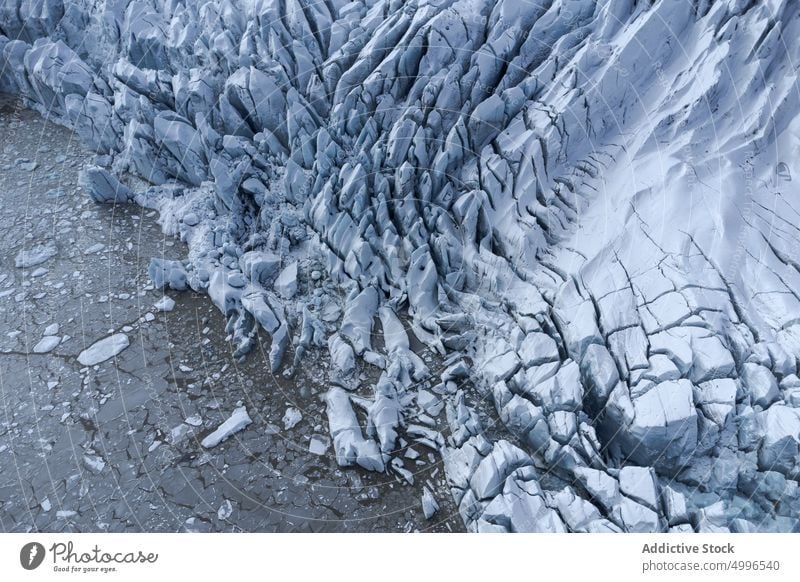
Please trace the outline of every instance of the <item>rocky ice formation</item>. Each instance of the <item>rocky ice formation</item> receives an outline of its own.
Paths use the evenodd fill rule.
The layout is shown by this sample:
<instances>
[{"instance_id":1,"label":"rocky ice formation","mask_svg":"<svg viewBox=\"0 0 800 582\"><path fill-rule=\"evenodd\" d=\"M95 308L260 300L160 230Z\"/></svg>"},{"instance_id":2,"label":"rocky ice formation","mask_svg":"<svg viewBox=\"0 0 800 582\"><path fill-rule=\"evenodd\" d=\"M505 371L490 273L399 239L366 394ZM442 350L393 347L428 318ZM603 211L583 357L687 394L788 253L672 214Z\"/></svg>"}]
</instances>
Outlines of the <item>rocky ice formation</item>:
<instances>
[{"instance_id":1,"label":"rocky ice formation","mask_svg":"<svg viewBox=\"0 0 800 582\"><path fill-rule=\"evenodd\" d=\"M797 84L800 14L792 0L558 0L308 1L232 0L201 4L166 1L16 0L0 5L0 89L21 95L32 106L68 125L97 153L97 166L84 174L83 186L96 202L133 202L160 210L164 229L190 244L185 263L154 258L149 273L157 287L203 291L229 319L228 329L242 357L266 334L272 370L290 374L309 350L329 350L332 366L327 405L330 434L337 461L414 480L403 460L409 442L440 453L462 517L472 531L740 531L796 529L800 505L800 325L799 200L800 94ZM26 269L53 256L40 248L17 259ZM364 377L373 379L369 398L354 392ZM436 361L420 358L419 342L440 355ZM431 429L444 410L448 431Z\"/></svg>"}]
</instances>

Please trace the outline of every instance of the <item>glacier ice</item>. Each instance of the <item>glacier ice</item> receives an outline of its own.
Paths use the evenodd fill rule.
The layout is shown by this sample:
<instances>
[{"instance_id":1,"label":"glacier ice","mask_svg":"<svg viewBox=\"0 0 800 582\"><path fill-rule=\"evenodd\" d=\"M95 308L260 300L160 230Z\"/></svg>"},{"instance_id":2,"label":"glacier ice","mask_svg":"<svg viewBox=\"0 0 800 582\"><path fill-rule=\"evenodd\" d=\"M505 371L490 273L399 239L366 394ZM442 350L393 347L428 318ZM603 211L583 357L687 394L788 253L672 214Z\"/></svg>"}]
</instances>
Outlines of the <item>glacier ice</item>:
<instances>
[{"instance_id":1,"label":"glacier ice","mask_svg":"<svg viewBox=\"0 0 800 582\"><path fill-rule=\"evenodd\" d=\"M794 2L595 0L420 0L308 1L223 0L219 3L47 1L16 0L0 7L0 87L71 128L97 153L96 165L82 176L83 189L98 203L135 203L159 210L164 231L189 243L185 262L153 257L148 274L158 288L204 292L229 319L228 331L241 357L254 347L261 331L269 338L269 367L291 373L309 349L328 350L332 368L326 401L330 436L338 463L405 475L400 436L440 453L460 514L471 531L741 531L782 529L800 514L800 379L800 279L797 187L800 108L796 69L800 18ZM53 246L27 250L15 260L20 269L42 264L57 253ZM81 354L93 364L125 346L116 339ZM490 399L495 427L482 426L474 396ZM416 421L445 410L447 434ZM419 357L421 344L436 354L436 365ZM353 393L366 376L371 398Z\"/></svg>"}]
</instances>

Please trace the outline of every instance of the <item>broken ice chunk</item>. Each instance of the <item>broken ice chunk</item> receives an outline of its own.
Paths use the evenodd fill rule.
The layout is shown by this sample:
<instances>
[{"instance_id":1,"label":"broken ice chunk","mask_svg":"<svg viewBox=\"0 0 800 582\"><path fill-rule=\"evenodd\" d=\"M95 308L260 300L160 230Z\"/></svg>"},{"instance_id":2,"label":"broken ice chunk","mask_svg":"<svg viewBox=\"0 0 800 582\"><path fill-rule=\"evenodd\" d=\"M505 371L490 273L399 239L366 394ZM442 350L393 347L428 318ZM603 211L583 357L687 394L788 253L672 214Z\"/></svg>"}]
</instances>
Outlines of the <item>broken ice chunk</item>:
<instances>
[{"instance_id":1,"label":"broken ice chunk","mask_svg":"<svg viewBox=\"0 0 800 582\"><path fill-rule=\"evenodd\" d=\"M165 312L169 312L173 310L175 306L175 302L171 297L165 296L160 300L154 304L154 308L159 311Z\"/></svg>"},{"instance_id":2,"label":"broken ice chunk","mask_svg":"<svg viewBox=\"0 0 800 582\"><path fill-rule=\"evenodd\" d=\"M111 358L117 355L130 345L128 338L125 334L119 333L104 338L96 342L91 346L80 353L77 360L84 366L90 366L98 364Z\"/></svg>"},{"instance_id":3,"label":"broken ice chunk","mask_svg":"<svg viewBox=\"0 0 800 582\"><path fill-rule=\"evenodd\" d=\"M82 171L79 178L80 184L86 189L93 200L98 203L110 203L114 204L131 202L133 194L129 188L119 182L119 180L106 170L98 166L90 166Z\"/></svg>"},{"instance_id":4,"label":"broken ice chunk","mask_svg":"<svg viewBox=\"0 0 800 582\"><path fill-rule=\"evenodd\" d=\"M51 245L40 245L30 249L21 251L15 256L15 266L18 268L28 268L40 265L56 255L57 251L55 247Z\"/></svg>"},{"instance_id":5,"label":"broken ice chunk","mask_svg":"<svg viewBox=\"0 0 800 582\"><path fill-rule=\"evenodd\" d=\"M480 500L492 498L500 492L507 477L516 469L530 464L530 459L522 450L505 440L501 440L496 442L490 454L482 460L469 480L470 487L476 498Z\"/></svg>"},{"instance_id":6,"label":"broken ice chunk","mask_svg":"<svg viewBox=\"0 0 800 582\"><path fill-rule=\"evenodd\" d=\"M231 416L224 422L213 432L204 438L201 443L203 447L208 448L214 447L230 436L242 430L252 422L244 406L234 410Z\"/></svg>"},{"instance_id":7,"label":"broken ice chunk","mask_svg":"<svg viewBox=\"0 0 800 582\"><path fill-rule=\"evenodd\" d=\"M51 351L57 346L58 346L61 340L59 336L45 335L33 348L33 352L38 354L42 354L47 353Z\"/></svg>"},{"instance_id":8,"label":"broken ice chunk","mask_svg":"<svg viewBox=\"0 0 800 582\"><path fill-rule=\"evenodd\" d=\"M315 434L311 437L309 445L309 452L320 456L325 454L330 444L328 439L324 436Z\"/></svg>"},{"instance_id":9,"label":"broken ice chunk","mask_svg":"<svg viewBox=\"0 0 800 582\"><path fill-rule=\"evenodd\" d=\"M368 286L348 304L342 322L340 330L341 335L347 338L351 341L356 353L360 355L371 348L371 333L375 314L378 307L378 293L374 287Z\"/></svg>"},{"instance_id":10,"label":"broken ice chunk","mask_svg":"<svg viewBox=\"0 0 800 582\"><path fill-rule=\"evenodd\" d=\"M239 265L243 273L254 283L259 283L265 286L277 274L280 266L280 257L274 254L260 251L250 251L243 254L239 259Z\"/></svg>"},{"instance_id":11,"label":"broken ice chunk","mask_svg":"<svg viewBox=\"0 0 800 582\"><path fill-rule=\"evenodd\" d=\"M716 335L706 337L696 337L692 339L691 344L693 351L693 361L690 376L691 380L698 383L717 378L730 377L735 369L735 363L731 354L725 347L720 339Z\"/></svg>"},{"instance_id":12,"label":"broken ice chunk","mask_svg":"<svg viewBox=\"0 0 800 582\"><path fill-rule=\"evenodd\" d=\"M767 408L771 404L780 398L780 393L778 388L777 381L769 369L758 364L752 363L745 363L742 367L742 382L750 395L752 404Z\"/></svg>"},{"instance_id":13,"label":"broken ice chunk","mask_svg":"<svg viewBox=\"0 0 800 582\"><path fill-rule=\"evenodd\" d=\"M536 366L559 359L557 344L551 337L546 334L538 332L534 332L527 335L524 339L518 351L522 364L526 367Z\"/></svg>"},{"instance_id":14,"label":"broken ice chunk","mask_svg":"<svg viewBox=\"0 0 800 582\"><path fill-rule=\"evenodd\" d=\"M331 363L333 368L343 374L347 374L352 371L355 366L355 356L352 347L336 333L331 335L328 341L328 345L331 356Z\"/></svg>"},{"instance_id":15,"label":"broken ice chunk","mask_svg":"<svg viewBox=\"0 0 800 582\"><path fill-rule=\"evenodd\" d=\"M93 455L84 455L83 459L83 463L85 467L91 471L96 474L100 473L104 468L106 464L102 457Z\"/></svg>"},{"instance_id":16,"label":"broken ice chunk","mask_svg":"<svg viewBox=\"0 0 800 582\"><path fill-rule=\"evenodd\" d=\"M163 289L168 287L178 291L187 289L188 280L186 271L183 265L180 261L152 258L148 268L148 275L158 289Z\"/></svg>"},{"instance_id":17,"label":"broken ice chunk","mask_svg":"<svg viewBox=\"0 0 800 582\"><path fill-rule=\"evenodd\" d=\"M435 417L439 414L444 406L444 404L442 400L429 391L421 388L417 393L417 403L422 410Z\"/></svg>"},{"instance_id":18,"label":"broken ice chunk","mask_svg":"<svg viewBox=\"0 0 800 582\"><path fill-rule=\"evenodd\" d=\"M512 349L502 354L492 357L483 367L482 372L490 385L500 380L506 380L514 374L519 369L520 363L519 357Z\"/></svg>"},{"instance_id":19,"label":"broken ice chunk","mask_svg":"<svg viewBox=\"0 0 800 582\"><path fill-rule=\"evenodd\" d=\"M654 510L658 510L656 486L653 473L651 468L632 466L625 466L620 471L619 478L620 488L623 494L644 505Z\"/></svg>"},{"instance_id":20,"label":"broken ice chunk","mask_svg":"<svg viewBox=\"0 0 800 582\"><path fill-rule=\"evenodd\" d=\"M188 436L189 432L191 431L191 427L183 423L171 429L170 434L170 442L172 445L176 445L183 441L186 436Z\"/></svg>"},{"instance_id":21,"label":"broken ice chunk","mask_svg":"<svg viewBox=\"0 0 800 582\"><path fill-rule=\"evenodd\" d=\"M232 515L233 509L232 505L230 501L226 499L223 503L219 508L217 514L218 520L226 520Z\"/></svg>"},{"instance_id":22,"label":"broken ice chunk","mask_svg":"<svg viewBox=\"0 0 800 582\"><path fill-rule=\"evenodd\" d=\"M347 393L342 388L334 387L328 391L326 398L330 433L332 437L338 464L342 466L348 466L357 463L366 469L381 472L385 467L383 459L376 442L370 439L365 439Z\"/></svg>"},{"instance_id":23,"label":"broken ice chunk","mask_svg":"<svg viewBox=\"0 0 800 582\"><path fill-rule=\"evenodd\" d=\"M68 519L77 515L77 512L72 510L60 510L56 512L56 514L57 518L62 519Z\"/></svg>"},{"instance_id":24,"label":"broken ice chunk","mask_svg":"<svg viewBox=\"0 0 800 582\"><path fill-rule=\"evenodd\" d=\"M662 500L668 520L670 525L674 525L688 521L688 517L685 496L669 486L665 486L662 490Z\"/></svg>"},{"instance_id":25,"label":"broken ice chunk","mask_svg":"<svg viewBox=\"0 0 800 582\"><path fill-rule=\"evenodd\" d=\"M284 425L284 430L289 430L296 426L302 419L302 413L296 408L288 407L284 415L282 420Z\"/></svg>"},{"instance_id":26,"label":"broken ice chunk","mask_svg":"<svg viewBox=\"0 0 800 582\"><path fill-rule=\"evenodd\" d=\"M580 365L581 376L588 390L587 394L589 407L594 410L601 410L607 401L609 395L620 380L616 364L606 347L598 344L591 344L586 349Z\"/></svg>"},{"instance_id":27,"label":"broken ice chunk","mask_svg":"<svg viewBox=\"0 0 800 582\"><path fill-rule=\"evenodd\" d=\"M435 515L439 508L439 506L430 490L426 487L423 487L422 502L423 511L425 518L429 520Z\"/></svg>"},{"instance_id":28,"label":"broken ice chunk","mask_svg":"<svg viewBox=\"0 0 800 582\"><path fill-rule=\"evenodd\" d=\"M273 286L276 293L286 299L291 299L297 291L298 267L298 263L295 261L283 269L275 281Z\"/></svg>"}]
</instances>

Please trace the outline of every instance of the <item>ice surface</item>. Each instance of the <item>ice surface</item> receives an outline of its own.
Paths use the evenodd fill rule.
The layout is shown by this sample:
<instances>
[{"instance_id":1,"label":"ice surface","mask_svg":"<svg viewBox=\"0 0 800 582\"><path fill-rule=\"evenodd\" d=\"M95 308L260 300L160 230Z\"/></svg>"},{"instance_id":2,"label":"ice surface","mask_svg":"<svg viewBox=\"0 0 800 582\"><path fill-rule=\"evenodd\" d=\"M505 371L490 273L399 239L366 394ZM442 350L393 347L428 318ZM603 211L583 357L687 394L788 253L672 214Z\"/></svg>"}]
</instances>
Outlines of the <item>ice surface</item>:
<instances>
[{"instance_id":1,"label":"ice surface","mask_svg":"<svg viewBox=\"0 0 800 582\"><path fill-rule=\"evenodd\" d=\"M242 430L253 422L247 412L246 407L242 406L235 409L229 418L222 423L218 428L204 438L201 442L202 446L206 448L213 448L232 435Z\"/></svg>"},{"instance_id":2,"label":"ice surface","mask_svg":"<svg viewBox=\"0 0 800 582\"><path fill-rule=\"evenodd\" d=\"M289 430L296 426L302 419L303 417L302 413L296 408L289 407L287 408L282 420L284 425L284 430Z\"/></svg>"},{"instance_id":3,"label":"ice surface","mask_svg":"<svg viewBox=\"0 0 800 582\"><path fill-rule=\"evenodd\" d=\"M186 261L152 260L148 273L157 288L203 292L225 313L238 358L267 340L270 370L290 374L310 350L327 350L331 365L326 414L338 463L408 475L397 441L409 437L441 454L459 511L470 531L711 531L777 529L797 513L799 492L777 485L776 477L797 479L800 332L799 195L800 100L795 68L800 19L794 2L655 2L564 0L543 3L461 0L436 5L396 2L227 2L208 4L133 1L124 12L99 3L50 1L43 8L18 0L0 13L0 87L69 126L101 157L81 178L81 186L95 202L136 203L159 210L163 228L190 245ZM483 429L471 402L488 398L492 415L515 435L517 446ZM33 268L56 256L56 247L20 248L15 265ZM96 364L125 346L91 347L80 356ZM446 434L423 425L443 409L450 429ZM126 173L148 181L150 187L133 187Z\"/></svg>"}]
</instances>

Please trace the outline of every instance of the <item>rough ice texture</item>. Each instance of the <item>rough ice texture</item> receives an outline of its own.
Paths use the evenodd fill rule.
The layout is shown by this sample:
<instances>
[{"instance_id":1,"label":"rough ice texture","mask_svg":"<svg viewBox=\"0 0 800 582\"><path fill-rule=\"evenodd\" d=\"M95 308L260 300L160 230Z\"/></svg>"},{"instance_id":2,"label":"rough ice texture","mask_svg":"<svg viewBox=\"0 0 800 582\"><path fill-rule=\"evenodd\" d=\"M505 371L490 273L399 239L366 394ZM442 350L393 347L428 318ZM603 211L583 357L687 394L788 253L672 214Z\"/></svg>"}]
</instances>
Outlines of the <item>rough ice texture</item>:
<instances>
[{"instance_id":1,"label":"rough ice texture","mask_svg":"<svg viewBox=\"0 0 800 582\"><path fill-rule=\"evenodd\" d=\"M97 202L133 201L160 210L164 229L190 244L186 263L154 259L149 272L157 287L205 291L226 316L240 356L255 346L257 325L271 340L270 367L290 372L307 350L329 348L337 383L327 396L329 428L338 462L405 475L397 445L402 434L440 452L463 519L471 531L740 531L784 529L800 514L797 358L800 354L799 191L800 94L794 65L800 57L800 16L793 1L484 0L325 2L223 0L217 3L46 1L9 1L0 6L0 89L23 95L30 105L71 126L98 155L97 167L84 176L84 187ZM450 430L447 438L414 422L417 381L441 394ZM500 422L515 438L485 433L465 394L476 390L491 397ZM441 354L449 367L437 378L409 346L408 327L419 340ZM370 399L352 397L354 367L373 366L378 377ZM50 251L34 251L16 262L26 268L48 259ZM150 188L127 186L126 174L148 181Z\"/></svg>"}]
</instances>

